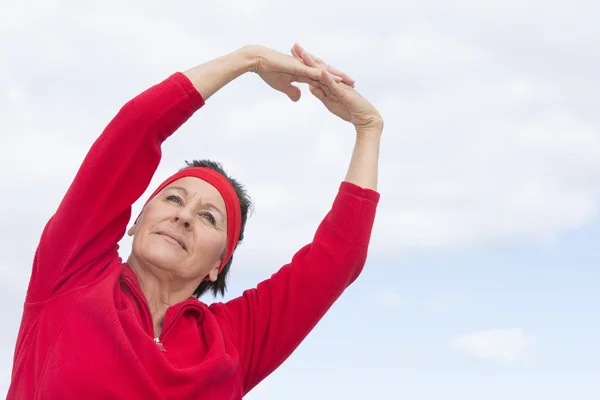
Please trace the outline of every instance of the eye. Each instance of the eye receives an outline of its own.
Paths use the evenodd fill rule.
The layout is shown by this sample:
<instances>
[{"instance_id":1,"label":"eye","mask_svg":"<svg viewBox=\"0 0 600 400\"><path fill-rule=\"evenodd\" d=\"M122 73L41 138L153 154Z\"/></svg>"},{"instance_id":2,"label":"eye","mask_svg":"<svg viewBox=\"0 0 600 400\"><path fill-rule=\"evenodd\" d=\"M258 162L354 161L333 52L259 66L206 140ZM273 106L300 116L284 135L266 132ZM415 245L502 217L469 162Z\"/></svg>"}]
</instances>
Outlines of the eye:
<instances>
[{"instance_id":1,"label":"eye","mask_svg":"<svg viewBox=\"0 0 600 400\"><path fill-rule=\"evenodd\" d=\"M184 204L183 203L182 199L179 196L175 195L170 195L166 198L168 202L169 201L170 201L180 205Z\"/></svg>"},{"instance_id":2,"label":"eye","mask_svg":"<svg viewBox=\"0 0 600 400\"><path fill-rule=\"evenodd\" d=\"M215 225L216 224L216 220L213 215L209 212L201 212L203 213L199 213L199 215L206 219L211 225Z\"/></svg>"}]
</instances>

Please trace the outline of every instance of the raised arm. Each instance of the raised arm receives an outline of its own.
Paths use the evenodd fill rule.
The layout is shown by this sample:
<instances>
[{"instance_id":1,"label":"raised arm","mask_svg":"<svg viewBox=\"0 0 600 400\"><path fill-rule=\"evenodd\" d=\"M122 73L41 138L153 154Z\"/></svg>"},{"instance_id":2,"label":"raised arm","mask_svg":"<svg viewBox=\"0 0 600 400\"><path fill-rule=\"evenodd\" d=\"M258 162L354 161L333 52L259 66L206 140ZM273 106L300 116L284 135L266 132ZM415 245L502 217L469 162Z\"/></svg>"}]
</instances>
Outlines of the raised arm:
<instances>
[{"instance_id":1,"label":"raised arm","mask_svg":"<svg viewBox=\"0 0 600 400\"><path fill-rule=\"evenodd\" d=\"M191 69L183 74L177 73L134 98L123 107L92 146L56 212L44 229L34 260L33 269L27 296L27 302L43 301L58 292L63 292L90 282L100 275L117 256L118 242L123 236L130 217L131 207L147 188L161 158L161 144L183 124L210 97L225 85L245 72L255 71L273 87L284 92L294 100L299 96L291 81L313 82L320 77L319 69L307 66L293 57L257 46L248 46L239 50Z\"/></svg>"},{"instance_id":2,"label":"raised arm","mask_svg":"<svg viewBox=\"0 0 600 400\"><path fill-rule=\"evenodd\" d=\"M218 304L212 306L215 313L222 313L234 331L244 373L244 394L249 391L283 362L301 342L341 294L359 275L365 263L379 195L376 191L377 181L379 145L384 122L375 108L349 85L335 82L333 76L324 71L319 87L311 87L312 93L321 100L332 113L355 124L356 142L345 181L341 185L333 206L318 228L312 242L297 252L290 263L282 268L269 279L224 305ZM314 61L305 53L307 65Z\"/></svg>"},{"instance_id":3,"label":"raised arm","mask_svg":"<svg viewBox=\"0 0 600 400\"><path fill-rule=\"evenodd\" d=\"M161 159L161 143L204 104L204 100L184 75L176 73L164 81L150 88L126 103L93 144L56 212L51 218L44 229L35 256L30 284L27 295L27 302L43 301L57 292L65 291L92 281L117 257L118 243L124 233L130 217L131 206L146 189Z\"/></svg>"}]
</instances>

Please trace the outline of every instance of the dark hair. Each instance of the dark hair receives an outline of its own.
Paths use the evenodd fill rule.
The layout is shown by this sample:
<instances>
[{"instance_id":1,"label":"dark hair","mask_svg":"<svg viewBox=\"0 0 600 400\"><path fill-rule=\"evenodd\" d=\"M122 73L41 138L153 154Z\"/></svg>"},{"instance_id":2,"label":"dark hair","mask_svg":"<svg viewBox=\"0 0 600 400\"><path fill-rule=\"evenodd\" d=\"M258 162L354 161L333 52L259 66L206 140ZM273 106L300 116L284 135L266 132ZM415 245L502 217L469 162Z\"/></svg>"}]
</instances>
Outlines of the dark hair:
<instances>
[{"instance_id":1,"label":"dark hair","mask_svg":"<svg viewBox=\"0 0 600 400\"><path fill-rule=\"evenodd\" d=\"M241 211L241 227L239 239L234 249L241 243L244 237L244 231L250 209L252 208L252 202L243 185L233 178L227 175L220 163L212 160L194 160L190 162L186 160L186 166L182 170L194 167L202 167L209 168L221 174L230 182L234 189L239 200ZM226 280L230 270L233 258L233 255L224 266L216 281L214 282L206 280L201 282L192 295L198 298L210 289L215 297L219 294L224 295L226 290Z\"/></svg>"}]
</instances>

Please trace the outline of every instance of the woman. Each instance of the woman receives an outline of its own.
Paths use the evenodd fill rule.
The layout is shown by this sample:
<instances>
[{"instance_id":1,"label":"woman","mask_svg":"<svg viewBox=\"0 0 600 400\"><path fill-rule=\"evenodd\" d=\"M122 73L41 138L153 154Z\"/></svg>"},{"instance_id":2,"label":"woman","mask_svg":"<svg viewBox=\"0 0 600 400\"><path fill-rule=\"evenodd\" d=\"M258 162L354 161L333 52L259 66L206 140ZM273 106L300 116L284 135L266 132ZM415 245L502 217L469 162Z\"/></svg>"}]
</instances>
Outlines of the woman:
<instances>
[{"instance_id":1,"label":"woman","mask_svg":"<svg viewBox=\"0 0 600 400\"><path fill-rule=\"evenodd\" d=\"M301 342L347 286L355 280L363 267L379 195L376 191L378 151L383 122L376 109L352 88L353 80L294 45L291 57L260 46L249 46L185 72L175 74L131 100L118 113L92 147L58 209L44 229L34 259L33 269L16 347L9 399L110 399L114 398L167 399L239 399L281 364ZM256 72L265 82L297 102L301 93L291 82L305 82L331 112L356 126L356 144L348 171L331 209L319 227L312 243L301 249L290 262L270 278L232 301L207 305L194 298L207 289L223 293L225 278L235 246L242 240L249 202L242 187L211 162L191 164L165 181L155 191L128 232L133 238L132 254L124 264L116 252L129 220L132 204L144 193L159 163L162 143L218 90L245 72Z\"/></svg>"}]
</instances>

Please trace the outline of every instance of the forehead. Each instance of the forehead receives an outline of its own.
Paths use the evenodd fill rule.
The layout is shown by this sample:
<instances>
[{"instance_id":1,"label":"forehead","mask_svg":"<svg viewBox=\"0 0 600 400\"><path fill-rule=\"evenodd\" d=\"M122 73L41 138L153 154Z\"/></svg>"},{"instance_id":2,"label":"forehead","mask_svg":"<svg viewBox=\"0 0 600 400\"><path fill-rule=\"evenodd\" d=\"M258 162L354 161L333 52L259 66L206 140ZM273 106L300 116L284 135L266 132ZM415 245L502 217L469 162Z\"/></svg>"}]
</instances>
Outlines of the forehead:
<instances>
[{"instance_id":1,"label":"forehead","mask_svg":"<svg viewBox=\"0 0 600 400\"><path fill-rule=\"evenodd\" d=\"M225 209L225 202L219 191L211 184L197 177L183 177L169 184L164 190L173 190L176 188L184 189L188 197L212 203L222 208L223 212Z\"/></svg>"}]
</instances>

